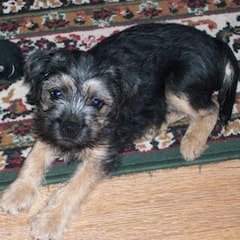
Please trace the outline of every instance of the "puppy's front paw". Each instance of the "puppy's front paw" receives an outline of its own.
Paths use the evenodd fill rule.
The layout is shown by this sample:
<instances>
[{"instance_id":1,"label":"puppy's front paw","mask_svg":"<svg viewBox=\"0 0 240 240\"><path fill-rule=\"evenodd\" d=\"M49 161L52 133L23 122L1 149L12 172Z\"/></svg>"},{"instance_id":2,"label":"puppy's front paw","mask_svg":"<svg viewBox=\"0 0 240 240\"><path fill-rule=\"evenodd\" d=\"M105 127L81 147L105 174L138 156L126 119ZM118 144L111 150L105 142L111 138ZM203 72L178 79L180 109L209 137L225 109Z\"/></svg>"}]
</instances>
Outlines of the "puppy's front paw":
<instances>
[{"instance_id":1,"label":"puppy's front paw","mask_svg":"<svg viewBox=\"0 0 240 240\"><path fill-rule=\"evenodd\" d=\"M63 235L66 230L66 226L67 224L64 218L64 216L61 216L60 212L50 211L44 211L44 210L41 212L32 219L31 224L31 237L35 240L60 240L63 236Z\"/></svg>"},{"instance_id":2,"label":"puppy's front paw","mask_svg":"<svg viewBox=\"0 0 240 240\"><path fill-rule=\"evenodd\" d=\"M25 182L19 181L15 182L2 192L0 206L4 211L14 215L21 211L26 209L29 208L36 194L36 189L31 186L31 184Z\"/></svg>"},{"instance_id":3,"label":"puppy's front paw","mask_svg":"<svg viewBox=\"0 0 240 240\"><path fill-rule=\"evenodd\" d=\"M189 137L186 135L185 135L181 142L180 149L182 155L186 161L192 161L200 156L205 150L208 147L206 143L205 142L197 141L197 139Z\"/></svg>"}]
</instances>

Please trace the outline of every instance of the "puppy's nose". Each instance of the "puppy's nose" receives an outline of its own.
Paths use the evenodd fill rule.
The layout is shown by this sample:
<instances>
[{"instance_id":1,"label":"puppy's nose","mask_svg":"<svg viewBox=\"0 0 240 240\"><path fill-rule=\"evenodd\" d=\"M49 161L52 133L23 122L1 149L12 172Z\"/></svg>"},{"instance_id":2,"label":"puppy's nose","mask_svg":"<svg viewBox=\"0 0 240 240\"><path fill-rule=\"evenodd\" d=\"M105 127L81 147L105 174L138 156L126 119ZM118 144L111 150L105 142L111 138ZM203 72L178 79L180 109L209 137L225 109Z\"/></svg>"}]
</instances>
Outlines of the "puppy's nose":
<instances>
[{"instance_id":1,"label":"puppy's nose","mask_svg":"<svg viewBox=\"0 0 240 240\"><path fill-rule=\"evenodd\" d=\"M69 121L65 121L60 124L60 131L63 136L68 137L75 137L80 132L80 128L81 128L80 124L75 122Z\"/></svg>"}]
</instances>

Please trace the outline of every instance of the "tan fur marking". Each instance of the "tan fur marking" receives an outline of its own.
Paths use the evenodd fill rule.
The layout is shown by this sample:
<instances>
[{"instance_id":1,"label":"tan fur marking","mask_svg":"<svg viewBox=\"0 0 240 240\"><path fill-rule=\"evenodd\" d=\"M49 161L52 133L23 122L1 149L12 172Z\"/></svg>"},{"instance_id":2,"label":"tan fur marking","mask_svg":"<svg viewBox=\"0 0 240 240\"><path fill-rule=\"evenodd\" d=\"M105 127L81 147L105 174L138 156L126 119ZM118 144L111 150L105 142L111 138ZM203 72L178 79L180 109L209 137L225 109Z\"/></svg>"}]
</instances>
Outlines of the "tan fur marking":
<instances>
[{"instance_id":1,"label":"tan fur marking","mask_svg":"<svg viewBox=\"0 0 240 240\"><path fill-rule=\"evenodd\" d=\"M52 101L50 93L51 90L64 90L69 93L69 92L73 94L76 90L75 83L74 79L64 74L60 74L62 75L57 75L51 78L50 78L43 83L41 101L42 109L45 111L47 111L52 104Z\"/></svg>"},{"instance_id":2,"label":"tan fur marking","mask_svg":"<svg viewBox=\"0 0 240 240\"><path fill-rule=\"evenodd\" d=\"M166 117L166 120L165 121L156 132L156 135L161 135L162 133L166 133L168 129L169 126L174 123L184 118L185 116L186 118L186 114L180 113L181 112L176 112L172 111L174 112L169 112Z\"/></svg>"},{"instance_id":3,"label":"tan fur marking","mask_svg":"<svg viewBox=\"0 0 240 240\"><path fill-rule=\"evenodd\" d=\"M20 171L16 180L3 192L2 196L1 207L6 211L12 214L16 214L20 211L28 208L31 204L40 187L47 167L54 161L55 157L55 151L48 145L40 141L37 141L29 155Z\"/></svg>"},{"instance_id":4,"label":"tan fur marking","mask_svg":"<svg viewBox=\"0 0 240 240\"><path fill-rule=\"evenodd\" d=\"M208 113L210 114L208 115L198 117L200 118L195 118L190 121L190 124L181 142L180 150L185 160L191 161L200 156L207 147L206 143L208 138L212 131L216 123L218 115L218 111L213 111Z\"/></svg>"},{"instance_id":5,"label":"tan fur marking","mask_svg":"<svg viewBox=\"0 0 240 240\"><path fill-rule=\"evenodd\" d=\"M75 80L67 75L64 75L63 73L62 78L61 76L63 86L67 88L70 93L72 91L73 92L75 88Z\"/></svg>"},{"instance_id":6,"label":"tan fur marking","mask_svg":"<svg viewBox=\"0 0 240 240\"><path fill-rule=\"evenodd\" d=\"M91 95L107 100L112 100L108 91L102 82L97 79L91 79L87 81L83 84L82 90L83 88L83 94L87 96L93 96Z\"/></svg>"},{"instance_id":7,"label":"tan fur marking","mask_svg":"<svg viewBox=\"0 0 240 240\"><path fill-rule=\"evenodd\" d=\"M73 92L75 88L75 80L69 76L64 74L60 74L62 75L57 75L51 78L50 78L44 82L43 87L44 91L46 89L49 94L49 89L60 89L64 88L67 89L68 92Z\"/></svg>"},{"instance_id":8,"label":"tan fur marking","mask_svg":"<svg viewBox=\"0 0 240 240\"><path fill-rule=\"evenodd\" d=\"M167 98L172 108L176 111L188 115L190 119L190 123L188 128L181 142L180 150L185 160L191 161L200 156L207 147L206 143L208 138L212 131L216 123L218 116L218 104L214 99L215 108L213 107L210 109L201 109L197 111L192 109L186 96L177 96L168 91Z\"/></svg>"},{"instance_id":9,"label":"tan fur marking","mask_svg":"<svg viewBox=\"0 0 240 240\"><path fill-rule=\"evenodd\" d=\"M171 111L179 112L181 114L186 114L192 116L194 116L196 113L197 112L192 109L186 96L183 95L179 96L175 95L174 93L168 92L167 93L167 100L170 107L170 111L173 110Z\"/></svg>"},{"instance_id":10,"label":"tan fur marking","mask_svg":"<svg viewBox=\"0 0 240 240\"><path fill-rule=\"evenodd\" d=\"M92 96L100 98L104 100L109 104L112 104L112 98L109 92L102 82L97 79L90 79L84 83L82 87L83 91L83 95L90 96Z\"/></svg>"},{"instance_id":11,"label":"tan fur marking","mask_svg":"<svg viewBox=\"0 0 240 240\"><path fill-rule=\"evenodd\" d=\"M84 83L82 88L83 90L83 94L90 101L93 99L91 98L97 98L100 100L104 101L105 104L103 106L99 111L99 115L98 120L101 126L98 128L100 129L108 123L108 119L106 117L111 110L112 110L111 107L113 103L113 100L110 94L103 84L102 82L97 79L90 79Z\"/></svg>"}]
</instances>

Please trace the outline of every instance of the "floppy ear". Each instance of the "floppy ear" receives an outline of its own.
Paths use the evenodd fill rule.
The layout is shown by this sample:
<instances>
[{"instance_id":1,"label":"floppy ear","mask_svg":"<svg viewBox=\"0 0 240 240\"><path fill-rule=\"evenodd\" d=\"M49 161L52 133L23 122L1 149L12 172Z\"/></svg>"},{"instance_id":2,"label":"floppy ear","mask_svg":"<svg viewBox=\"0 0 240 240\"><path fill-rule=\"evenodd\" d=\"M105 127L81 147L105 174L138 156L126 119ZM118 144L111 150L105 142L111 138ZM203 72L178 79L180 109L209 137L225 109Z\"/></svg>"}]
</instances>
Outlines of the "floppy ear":
<instances>
[{"instance_id":1,"label":"floppy ear","mask_svg":"<svg viewBox=\"0 0 240 240\"><path fill-rule=\"evenodd\" d=\"M28 94L27 99L30 104L38 104L41 96L41 91L43 82L52 74L62 71L67 68L67 59L73 55L73 52L62 49L56 49L52 50L36 50L32 52L27 56L24 69L25 83L29 85L30 89Z\"/></svg>"},{"instance_id":2,"label":"floppy ear","mask_svg":"<svg viewBox=\"0 0 240 240\"><path fill-rule=\"evenodd\" d=\"M27 57L25 61L24 72L24 80L27 85L29 85L29 91L27 95L27 101L31 104L36 104L40 98L41 92L41 87L43 79L43 72L46 65L47 67L47 63L46 59L49 52L41 50L37 50L35 51L30 53Z\"/></svg>"}]
</instances>

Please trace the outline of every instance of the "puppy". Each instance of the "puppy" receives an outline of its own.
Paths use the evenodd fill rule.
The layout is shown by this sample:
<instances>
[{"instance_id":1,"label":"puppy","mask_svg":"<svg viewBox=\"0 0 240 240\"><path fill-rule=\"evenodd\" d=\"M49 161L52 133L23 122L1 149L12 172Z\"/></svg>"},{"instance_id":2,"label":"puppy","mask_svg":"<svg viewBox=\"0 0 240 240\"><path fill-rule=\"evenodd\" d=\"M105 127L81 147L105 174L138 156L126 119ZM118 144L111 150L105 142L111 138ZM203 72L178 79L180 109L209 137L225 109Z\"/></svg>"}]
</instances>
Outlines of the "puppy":
<instances>
[{"instance_id":1,"label":"puppy","mask_svg":"<svg viewBox=\"0 0 240 240\"><path fill-rule=\"evenodd\" d=\"M91 191L106 175L117 160L118 153L130 142L144 136L149 129L154 129L156 134L167 126L171 122L184 116L188 116L190 124L181 142L180 150L184 159L193 160L199 156L205 150L207 140L219 116L224 124L229 120L234 102L236 89L239 73L236 59L228 46L224 43L205 34L193 28L175 24L144 24L129 28L104 40L87 52L75 51L68 51L59 49L48 51L35 51L28 57L25 67L25 80L30 86L28 97L29 103L36 104L37 110L35 116L35 131L37 135L37 140L32 150L21 169L17 178L2 194L1 206L4 211L15 214L29 207L39 189L46 170L56 158L63 157L66 161L75 160L81 162L73 177L51 197L47 204L31 221L31 234L34 239L44 239L59 240ZM214 100L212 94L218 90L218 99Z\"/></svg>"}]
</instances>

